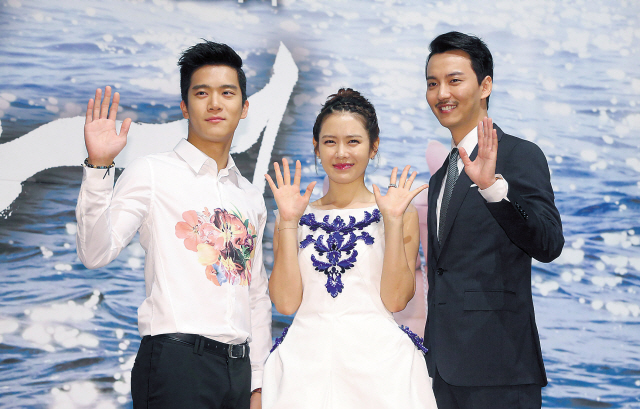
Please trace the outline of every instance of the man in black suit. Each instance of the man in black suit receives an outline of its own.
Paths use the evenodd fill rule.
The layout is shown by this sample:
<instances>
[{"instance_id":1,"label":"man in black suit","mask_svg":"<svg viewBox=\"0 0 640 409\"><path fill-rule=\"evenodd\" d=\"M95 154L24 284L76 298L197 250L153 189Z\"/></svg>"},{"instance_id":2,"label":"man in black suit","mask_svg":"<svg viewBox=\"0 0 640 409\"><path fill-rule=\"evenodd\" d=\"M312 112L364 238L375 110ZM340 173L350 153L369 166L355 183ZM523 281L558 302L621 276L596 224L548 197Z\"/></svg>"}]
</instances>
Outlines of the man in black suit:
<instances>
[{"instance_id":1,"label":"man in black suit","mask_svg":"<svg viewBox=\"0 0 640 409\"><path fill-rule=\"evenodd\" d=\"M492 88L493 62L490 51L479 38L451 31L432 40L426 68L427 100L438 121L451 132L453 149L443 165L430 179L428 218L428 296L429 310L425 332L425 346L429 349L427 363L439 409L474 408L541 408L541 389L547 382L535 320L531 289L531 258L547 263L558 257L564 244L560 215L555 205L547 161L543 153L535 144L504 133L487 118L488 103Z\"/></svg>"}]
</instances>

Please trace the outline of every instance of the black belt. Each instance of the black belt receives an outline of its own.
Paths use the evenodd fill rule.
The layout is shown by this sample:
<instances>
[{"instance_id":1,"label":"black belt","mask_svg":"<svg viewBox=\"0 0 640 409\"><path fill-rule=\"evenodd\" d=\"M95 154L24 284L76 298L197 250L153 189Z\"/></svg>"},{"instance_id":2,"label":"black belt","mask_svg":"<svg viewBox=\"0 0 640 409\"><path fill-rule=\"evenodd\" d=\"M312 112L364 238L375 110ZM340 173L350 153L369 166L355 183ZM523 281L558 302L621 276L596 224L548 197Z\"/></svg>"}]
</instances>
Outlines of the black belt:
<instances>
[{"instance_id":1,"label":"black belt","mask_svg":"<svg viewBox=\"0 0 640 409\"><path fill-rule=\"evenodd\" d=\"M194 350L194 353L202 355L204 350L220 355L232 358L243 358L249 356L249 347L247 342L238 345L222 343L209 338L194 334L178 333L171 333L167 334L161 334L154 336L149 336L149 339L165 339L193 346Z\"/></svg>"}]
</instances>

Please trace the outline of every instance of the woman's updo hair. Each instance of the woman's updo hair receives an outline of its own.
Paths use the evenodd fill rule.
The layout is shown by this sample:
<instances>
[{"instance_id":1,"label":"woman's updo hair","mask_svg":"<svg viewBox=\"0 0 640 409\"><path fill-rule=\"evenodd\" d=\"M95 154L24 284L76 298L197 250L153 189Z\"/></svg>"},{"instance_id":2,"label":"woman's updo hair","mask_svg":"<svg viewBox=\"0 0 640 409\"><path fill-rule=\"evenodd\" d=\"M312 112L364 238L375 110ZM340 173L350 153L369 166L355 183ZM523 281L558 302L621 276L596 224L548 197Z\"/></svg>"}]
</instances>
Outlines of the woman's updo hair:
<instances>
[{"instance_id":1,"label":"woman's updo hair","mask_svg":"<svg viewBox=\"0 0 640 409\"><path fill-rule=\"evenodd\" d=\"M322 125L325 118L334 113L343 112L348 112L354 114L361 119L363 125L368 133L370 150L379 138L379 128L375 109L368 99L367 99L358 92L350 88L340 88L337 93L329 96L317 117L313 129L313 137L316 142L316 150L319 145L319 137Z\"/></svg>"}]
</instances>

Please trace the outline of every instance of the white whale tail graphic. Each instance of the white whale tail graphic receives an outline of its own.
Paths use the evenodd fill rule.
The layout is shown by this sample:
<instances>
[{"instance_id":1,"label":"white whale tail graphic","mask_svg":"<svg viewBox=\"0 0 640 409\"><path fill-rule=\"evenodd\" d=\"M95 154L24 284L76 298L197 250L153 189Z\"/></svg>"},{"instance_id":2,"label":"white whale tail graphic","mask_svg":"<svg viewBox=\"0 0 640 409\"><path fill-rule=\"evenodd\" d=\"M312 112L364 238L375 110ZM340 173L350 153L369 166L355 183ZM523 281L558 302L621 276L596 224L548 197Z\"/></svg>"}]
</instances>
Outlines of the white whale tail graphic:
<instances>
[{"instance_id":1,"label":"white whale tail graphic","mask_svg":"<svg viewBox=\"0 0 640 409\"><path fill-rule=\"evenodd\" d=\"M43 125L19 138L0 145L0 211L5 210L4 217L8 217L6 210L18 196L22 189L22 182L42 170L63 166L77 166L85 159L86 152L83 140L84 115L78 117L59 119ZM298 79L298 69L289 50L281 43L274 63L272 76L265 87L248 98L250 103L249 114L246 119L241 120L235 134L231 150L232 154L244 152L253 146L263 134L252 182L263 192L266 184L263 175L267 172L277 133L293 89ZM172 150L179 140L187 137L187 120L181 120L163 124L133 123L126 146L116 159L117 167L124 168L135 158L150 154ZM252 175L243 175L249 179Z\"/></svg>"}]
</instances>

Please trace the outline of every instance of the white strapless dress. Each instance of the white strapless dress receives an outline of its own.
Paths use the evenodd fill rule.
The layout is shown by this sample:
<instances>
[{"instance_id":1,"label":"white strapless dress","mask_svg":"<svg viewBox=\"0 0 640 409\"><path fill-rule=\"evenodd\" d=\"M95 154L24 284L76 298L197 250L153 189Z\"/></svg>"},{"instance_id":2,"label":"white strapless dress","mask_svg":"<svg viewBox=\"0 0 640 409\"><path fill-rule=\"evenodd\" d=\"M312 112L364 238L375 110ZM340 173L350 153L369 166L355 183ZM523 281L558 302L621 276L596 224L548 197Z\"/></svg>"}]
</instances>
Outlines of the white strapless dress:
<instances>
[{"instance_id":1,"label":"white strapless dress","mask_svg":"<svg viewBox=\"0 0 640 409\"><path fill-rule=\"evenodd\" d=\"M381 215L376 206L362 209L342 209L322 210L308 207L298 230L300 246L298 257L304 290L301 304L284 338L278 340L265 365L263 378L262 405L263 409L383 409L437 408L422 350L412 341L418 339L397 326L392 315L384 306L380 296L380 287L384 250L384 229Z\"/></svg>"}]
</instances>

